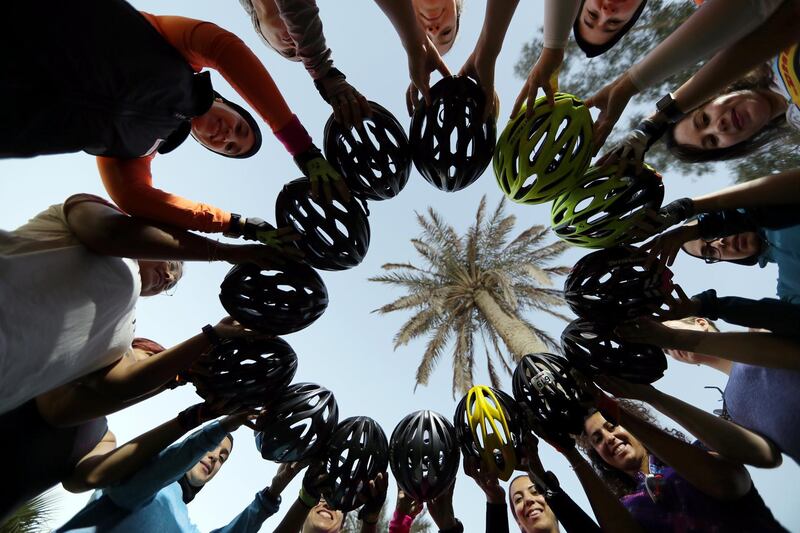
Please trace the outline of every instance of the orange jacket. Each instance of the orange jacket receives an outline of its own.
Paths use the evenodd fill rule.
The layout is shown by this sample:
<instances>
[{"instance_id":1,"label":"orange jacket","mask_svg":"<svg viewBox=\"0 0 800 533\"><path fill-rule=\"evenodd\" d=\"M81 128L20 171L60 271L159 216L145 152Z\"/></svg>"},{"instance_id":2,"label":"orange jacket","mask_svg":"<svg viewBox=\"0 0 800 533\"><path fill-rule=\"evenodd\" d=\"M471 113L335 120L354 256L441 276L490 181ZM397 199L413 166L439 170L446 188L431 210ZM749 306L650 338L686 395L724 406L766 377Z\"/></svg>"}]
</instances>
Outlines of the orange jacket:
<instances>
[{"instance_id":1,"label":"orange jacket","mask_svg":"<svg viewBox=\"0 0 800 533\"><path fill-rule=\"evenodd\" d=\"M142 12L142 14L154 27L186 60L198 72L204 68L216 69L275 132L280 130L293 119L293 115L270 75L255 55L238 37L210 22L175 16L158 16ZM183 228L205 232L221 232L227 230L230 223L230 213L216 207L177 196L153 187L151 169L153 155L135 159L124 159L105 157L97 157L98 168L106 190L119 207L128 213Z\"/></svg>"}]
</instances>

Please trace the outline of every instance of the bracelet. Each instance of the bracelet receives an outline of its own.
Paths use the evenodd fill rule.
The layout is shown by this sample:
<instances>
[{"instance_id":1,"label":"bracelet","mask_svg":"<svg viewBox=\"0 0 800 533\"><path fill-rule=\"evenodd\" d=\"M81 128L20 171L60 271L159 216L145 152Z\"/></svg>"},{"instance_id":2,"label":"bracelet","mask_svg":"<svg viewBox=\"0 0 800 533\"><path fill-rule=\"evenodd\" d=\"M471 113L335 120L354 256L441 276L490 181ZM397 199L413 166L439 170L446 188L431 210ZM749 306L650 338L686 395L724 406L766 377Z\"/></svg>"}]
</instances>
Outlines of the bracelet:
<instances>
[{"instance_id":1,"label":"bracelet","mask_svg":"<svg viewBox=\"0 0 800 533\"><path fill-rule=\"evenodd\" d=\"M319 499L312 496L307 492L303 486L300 487L298 498L304 505L310 509L314 507L319 503Z\"/></svg>"}]
</instances>

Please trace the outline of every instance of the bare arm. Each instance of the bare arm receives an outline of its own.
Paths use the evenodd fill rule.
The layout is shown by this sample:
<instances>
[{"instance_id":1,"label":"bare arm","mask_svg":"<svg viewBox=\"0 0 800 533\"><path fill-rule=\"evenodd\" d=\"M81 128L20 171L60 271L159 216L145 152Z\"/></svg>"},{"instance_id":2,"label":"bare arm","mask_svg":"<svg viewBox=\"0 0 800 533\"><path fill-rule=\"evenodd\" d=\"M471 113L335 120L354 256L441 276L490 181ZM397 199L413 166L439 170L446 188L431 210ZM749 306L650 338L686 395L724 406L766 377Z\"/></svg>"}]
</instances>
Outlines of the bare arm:
<instances>
[{"instance_id":1,"label":"bare arm","mask_svg":"<svg viewBox=\"0 0 800 533\"><path fill-rule=\"evenodd\" d=\"M800 169L793 169L787 171L728 187L718 191L697 197L693 199L695 212L702 213L741 208L762 207L770 205L800 205Z\"/></svg>"},{"instance_id":2,"label":"bare arm","mask_svg":"<svg viewBox=\"0 0 800 533\"><path fill-rule=\"evenodd\" d=\"M713 355L728 360L741 363L767 367L800 371L800 342L796 339L781 336L767 332L709 332L686 330L674 330L672 341L664 342L662 347Z\"/></svg>"},{"instance_id":3,"label":"bare arm","mask_svg":"<svg viewBox=\"0 0 800 533\"><path fill-rule=\"evenodd\" d=\"M298 498L294 502L276 528L273 533L298 533L302 528L303 524L311 509L307 506Z\"/></svg>"}]
</instances>

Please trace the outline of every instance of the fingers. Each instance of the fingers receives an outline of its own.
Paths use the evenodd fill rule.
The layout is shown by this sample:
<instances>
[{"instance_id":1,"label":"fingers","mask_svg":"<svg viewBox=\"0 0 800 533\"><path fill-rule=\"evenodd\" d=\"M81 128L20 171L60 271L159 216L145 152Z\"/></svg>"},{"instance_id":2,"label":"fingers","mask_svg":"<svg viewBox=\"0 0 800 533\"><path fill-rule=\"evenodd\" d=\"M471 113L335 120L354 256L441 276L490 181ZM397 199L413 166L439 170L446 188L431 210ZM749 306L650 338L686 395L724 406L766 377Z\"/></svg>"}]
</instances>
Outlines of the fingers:
<instances>
[{"instance_id":1,"label":"fingers","mask_svg":"<svg viewBox=\"0 0 800 533\"><path fill-rule=\"evenodd\" d=\"M406 92L406 103L409 116L413 116L414 113L420 102L420 96L419 92L413 83L409 85L409 86Z\"/></svg>"},{"instance_id":2,"label":"fingers","mask_svg":"<svg viewBox=\"0 0 800 533\"><path fill-rule=\"evenodd\" d=\"M345 202L349 202L351 199L351 194L349 189L343 178L339 178L332 181L335 188L338 197Z\"/></svg>"},{"instance_id":3,"label":"fingers","mask_svg":"<svg viewBox=\"0 0 800 533\"><path fill-rule=\"evenodd\" d=\"M555 105L555 92L552 85L548 82L541 85L541 87L546 97L547 101L551 106Z\"/></svg>"},{"instance_id":4,"label":"fingers","mask_svg":"<svg viewBox=\"0 0 800 533\"><path fill-rule=\"evenodd\" d=\"M320 183L318 178L311 178L311 196L315 201L319 201L320 197Z\"/></svg>"},{"instance_id":5,"label":"fingers","mask_svg":"<svg viewBox=\"0 0 800 533\"><path fill-rule=\"evenodd\" d=\"M527 97L528 87L529 83L527 81L523 86L515 101L511 111L510 118L514 119L513 118L517 116L521 108Z\"/></svg>"}]
</instances>

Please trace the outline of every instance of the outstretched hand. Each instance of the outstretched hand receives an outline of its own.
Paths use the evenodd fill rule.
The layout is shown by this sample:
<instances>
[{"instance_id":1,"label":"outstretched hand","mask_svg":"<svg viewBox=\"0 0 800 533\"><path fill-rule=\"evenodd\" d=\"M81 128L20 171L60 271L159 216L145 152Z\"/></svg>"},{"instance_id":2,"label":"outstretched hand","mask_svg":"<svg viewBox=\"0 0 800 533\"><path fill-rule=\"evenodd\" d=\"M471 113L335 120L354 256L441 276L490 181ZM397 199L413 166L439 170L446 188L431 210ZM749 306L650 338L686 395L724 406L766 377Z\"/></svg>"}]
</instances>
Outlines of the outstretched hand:
<instances>
[{"instance_id":1,"label":"outstretched hand","mask_svg":"<svg viewBox=\"0 0 800 533\"><path fill-rule=\"evenodd\" d=\"M650 318L641 317L631 321L620 325L615 329L615 333L625 340L632 343L653 345L663 348L670 347L672 341L676 334L675 330L657 321Z\"/></svg>"},{"instance_id":2,"label":"outstretched hand","mask_svg":"<svg viewBox=\"0 0 800 533\"><path fill-rule=\"evenodd\" d=\"M632 383L622 379L609 376L598 375L594 378L595 383L603 389L617 398L625 398L642 401L646 401L651 398L655 390L653 386L648 384L640 384Z\"/></svg>"},{"instance_id":3,"label":"outstretched hand","mask_svg":"<svg viewBox=\"0 0 800 533\"><path fill-rule=\"evenodd\" d=\"M415 517L423 510L423 503L415 500L407 494L398 486L397 489L396 512L401 515Z\"/></svg>"},{"instance_id":4,"label":"outstretched hand","mask_svg":"<svg viewBox=\"0 0 800 533\"><path fill-rule=\"evenodd\" d=\"M325 94L325 99L332 108L334 119L344 127L349 128L360 125L365 118L372 116L372 110L366 98L339 73L339 75L324 76L318 80L321 94Z\"/></svg>"},{"instance_id":5,"label":"outstretched hand","mask_svg":"<svg viewBox=\"0 0 800 533\"><path fill-rule=\"evenodd\" d=\"M482 118L484 123L499 112L499 99L496 94L495 89L495 60L474 50L460 70L459 76L467 76L475 79L482 90L485 97L484 108Z\"/></svg>"},{"instance_id":6,"label":"outstretched hand","mask_svg":"<svg viewBox=\"0 0 800 533\"><path fill-rule=\"evenodd\" d=\"M485 494L488 503L499 504L504 504L505 492L500 484L496 473L486 466L480 458L465 455L463 461L463 468L465 473L470 477L474 479L477 484Z\"/></svg>"},{"instance_id":7,"label":"outstretched hand","mask_svg":"<svg viewBox=\"0 0 800 533\"><path fill-rule=\"evenodd\" d=\"M410 117L419 103L417 92L421 93L423 100L429 105L431 101L430 96L430 74L435 70L445 77L452 75L435 46L427 35L420 33L420 37L415 46L407 48L408 62L411 84L407 93L407 108Z\"/></svg>"},{"instance_id":8,"label":"outstretched hand","mask_svg":"<svg viewBox=\"0 0 800 533\"><path fill-rule=\"evenodd\" d=\"M645 264L645 268L649 268L655 264L660 264L668 266L672 266L678 254L686 242L699 238L699 232L697 224L680 226L664 233L643 245L642 249L649 251L649 256Z\"/></svg>"},{"instance_id":9,"label":"outstretched hand","mask_svg":"<svg viewBox=\"0 0 800 533\"><path fill-rule=\"evenodd\" d=\"M638 92L627 71L617 79L604 87L593 96L586 100L586 105L590 107L596 107L601 111L594 124L593 141L593 154L597 154L603 146L607 138L624 111L631 98Z\"/></svg>"},{"instance_id":10,"label":"outstretched hand","mask_svg":"<svg viewBox=\"0 0 800 533\"><path fill-rule=\"evenodd\" d=\"M517 97L511 112L511 118L516 117L524 103L526 107L526 117L530 118L533 114L534 103L541 88L550 105L554 105L555 92L558 86L557 79L558 72L563 61L564 49L557 49L543 48L541 55L531 69L525 83Z\"/></svg>"}]
</instances>

